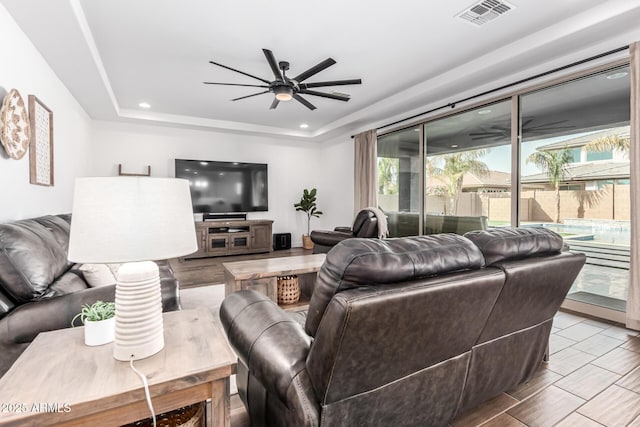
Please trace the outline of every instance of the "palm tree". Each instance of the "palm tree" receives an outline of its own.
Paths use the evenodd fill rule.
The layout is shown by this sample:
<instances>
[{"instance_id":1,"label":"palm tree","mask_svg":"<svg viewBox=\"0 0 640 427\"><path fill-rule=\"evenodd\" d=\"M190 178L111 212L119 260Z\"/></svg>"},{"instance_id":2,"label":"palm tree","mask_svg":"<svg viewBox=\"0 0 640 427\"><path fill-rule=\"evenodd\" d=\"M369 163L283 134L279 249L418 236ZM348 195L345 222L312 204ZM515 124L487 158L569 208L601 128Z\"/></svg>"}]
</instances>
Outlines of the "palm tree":
<instances>
[{"instance_id":1,"label":"palm tree","mask_svg":"<svg viewBox=\"0 0 640 427\"><path fill-rule=\"evenodd\" d=\"M383 157L378 159L378 194L397 194L398 190L398 169L399 159Z\"/></svg>"},{"instance_id":2,"label":"palm tree","mask_svg":"<svg viewBox=\"0 0 640 427\"><path fill-rule=\"evenodd\" d=\"M526 164L533 164L540 168L548 177L548 181L554 186L556 197L556 223L560 223L560 183L565 180L568 174L567 165L572 161L572 157L568 149L566 148L562 150L548 151L537 151L530 154L526 160Z\"/></svg>"},{"instance_id":3,"label":"palm tree","mask_svg":"<svg viewBox=\"0 0 640 427\"><path fill-rule=\"evenodd\" d=\"M448 195L449 209L449 214L456 214L457 206L459 195L462 191L463 178L466 173L472 173L481 177L489 174L489 169L487 165L479 159L489 152L485 149L479 149L437 156L427 160L426 165L427 173L445 184L445 191ZM440 162L444 163L441 168L437 166Z\"/></svg>"},{"instance_id":4,"label":"palm tree","mask_svg":"<svg viewBox=\"0 0 640 427\"><path fill-rule=\"evenodd\" d=\"M606 152L616 150L616 149L624 153L628 153L630 148L630 137L628 136L623 137L619 135L611 135L596 139L590 142L584 146L585 150L593 152Z\"/></svg>"}]
</instances>

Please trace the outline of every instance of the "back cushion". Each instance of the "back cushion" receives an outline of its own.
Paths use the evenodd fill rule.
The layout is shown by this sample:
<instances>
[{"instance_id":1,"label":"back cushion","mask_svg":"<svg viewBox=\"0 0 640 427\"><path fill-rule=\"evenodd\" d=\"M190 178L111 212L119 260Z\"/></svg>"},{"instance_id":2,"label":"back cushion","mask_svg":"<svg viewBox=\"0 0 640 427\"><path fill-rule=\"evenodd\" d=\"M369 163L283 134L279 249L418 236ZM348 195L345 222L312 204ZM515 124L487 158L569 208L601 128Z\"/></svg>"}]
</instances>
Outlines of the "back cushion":
<instances>
[{"instance_id":1,"label":"back cushion","mask_svg":"<svg viewBox=\"0 0 640 427\"><path fill-rule=\"evenodd\" d=\"M373 227L377 228L377 220L374 213L368 210L361 210L357 215L355 219L353 224L352 231L355 237L371 237L368 235L372 232L369 230Z\"/></svg>"},{"instance_id":2,"label":"back cushion","mask_svg":"<svg viewBox=\"0 0 640 427\"><path fill-rule=\"evenodd\" d=\"M486 230L471 231L463 235L471 240L482 252L485 259L486 265L491 265L497 262L501 261L552 254L561 252L563 245L563 240L561 236L554 232L545 228L540 227L520 228L497 228Z\"/></svg>"},{"instance_id":3,"label":"back cushion","mask_svg":"<svg viewBox=\"0 0 640 427\"><path fill-rule=\"evenodd\" d=\"M484 264L482 254L474 244L464 237L450 234L409 237L382 240L353 238L342 241L331 249L319 273L310 303L305 329L309 335L314 336L328 304L335 294L342 291L359 287L407 281L455 271L481 268Z\"/></svg>"},{"instance_id":4,"label":"back cushion","mask_svg":"<svg viewBox=\"0 0 640 427\"><path fill-rule=\"evenodd\" d=\"M0 284L5 292L9 295L18 303L29 301L42 295L46 292L47 288L55 279L66 271L70 265L67 259L69 224L61 218L53 216L49 216L41 218L17 221L0 225Z\"/></svg>"}]
</instances>

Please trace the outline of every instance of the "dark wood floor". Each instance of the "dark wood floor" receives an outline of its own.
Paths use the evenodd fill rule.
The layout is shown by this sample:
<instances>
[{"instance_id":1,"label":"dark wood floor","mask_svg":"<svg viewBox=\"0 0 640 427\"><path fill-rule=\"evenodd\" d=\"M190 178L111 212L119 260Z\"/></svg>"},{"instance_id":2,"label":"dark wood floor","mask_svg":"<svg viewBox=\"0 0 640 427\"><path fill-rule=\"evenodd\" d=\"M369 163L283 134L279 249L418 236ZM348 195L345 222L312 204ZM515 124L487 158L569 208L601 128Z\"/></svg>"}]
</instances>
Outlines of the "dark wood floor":
<instances>
[{"instance_id":1,"label":"dark wood floor","mask_svg":"<svg viewBox=\"0 0 640 427\"><path fill-rule=\"evenodd\" d=\"M175 276L179 280L181 289L185 289L190 288L224 283L224 272L222 264L226 262L240 261L257 259L283 257L312 254L312 250L306 250L302 248L292 248L292 249L276 251L260 254L241 255L206 258L181 260L176 258L170 260Z\"/></svg>"},{"instance_id":2,"label":"dark wood floor","mask_svg":"<svg viewBox=\"0 0 640 427\"><path fill-rule=\"evenodd\" d=\"M502 394L454 420L451 426L516 427L529 426L534 427L557 426L565 427L616 426L640 427L640 338L636 332L614 324L567 312L559 312L555 318L550 341L550 361L542 364L535 376L527 383L514 390ZM311 252L298 248L261 255L215 258L180 262L172 259L172 264L183 287L191 287L223 283L222 262L270 257L299 255ZM232 427L244 427L249 425L247 415L239 398L235 394L232 398Z\"/></svg>"}]
</instances>

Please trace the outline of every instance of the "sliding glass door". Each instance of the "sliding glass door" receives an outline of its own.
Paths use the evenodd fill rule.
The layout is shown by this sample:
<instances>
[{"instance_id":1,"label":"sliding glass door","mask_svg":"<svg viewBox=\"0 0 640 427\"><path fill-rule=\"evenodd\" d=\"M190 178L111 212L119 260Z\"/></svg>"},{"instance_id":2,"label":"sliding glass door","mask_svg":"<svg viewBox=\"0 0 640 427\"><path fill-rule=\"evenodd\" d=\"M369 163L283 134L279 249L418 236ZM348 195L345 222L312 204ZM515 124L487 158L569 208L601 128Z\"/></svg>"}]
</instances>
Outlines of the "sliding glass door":
<instances>
[{"instance_id":1,"label":"sliding glass door","mask_svg":"<svg viewBox=\"0 0 640 427\"><path fill-rule=\"evenodd\" d=\"M472 229L513 225L546 227L561 234L569 250L586 254L587 263L571 289L565 305L571 309L622 321L628 293L630 249L630 70L628 65L621 65L545 87L539 90L514 94L510 98L451 114L381 136L378 140L378 203L388 216L391 237L448 232L461 234Z\"/></svg>"},{"instance_id":2,"label":"sliding glass door","mask_svg":"<svg viewBox=\"0 0 640 427\"><path fill-rule=\"evenodd\" d=\"M419 127L412 127L387 134L378 138L377 148L378 184L378 206L387 214L390 237L419 235L420 193L421 186L420 179L420 172L421 164L420 159L421 133Z\"/></svg>"},{"instance_id":3,"label":"sliding glass door","mask_svg":"<svg viewBox=\"0 0 640 427\"><path fill-rule=\"evenodd\" d=\"M423 234L447 232L462 234L468 231L487 228L489 226L502 226L511 224L511 100L509 99L428 122L424 125L425 141L425 172Z\"/></svg>"},{"instance_id":4,"label":"sliding glass door","mask_svg":"<svg viewBox=\"0 0 640 427\"><path fill-rule=\"evenodd\" d=\"M630 88L629 67L625 66L601 72L521 96L520 122L521 126L520 167L521 201L525 208L521 209L520 222L522 226L542 226L560 233L571 251L582 252L587 255L587 263L570 292L569 300L624 312L629 282L630 202L629 126L630 112Z\"/></svg>"}]
</instances>

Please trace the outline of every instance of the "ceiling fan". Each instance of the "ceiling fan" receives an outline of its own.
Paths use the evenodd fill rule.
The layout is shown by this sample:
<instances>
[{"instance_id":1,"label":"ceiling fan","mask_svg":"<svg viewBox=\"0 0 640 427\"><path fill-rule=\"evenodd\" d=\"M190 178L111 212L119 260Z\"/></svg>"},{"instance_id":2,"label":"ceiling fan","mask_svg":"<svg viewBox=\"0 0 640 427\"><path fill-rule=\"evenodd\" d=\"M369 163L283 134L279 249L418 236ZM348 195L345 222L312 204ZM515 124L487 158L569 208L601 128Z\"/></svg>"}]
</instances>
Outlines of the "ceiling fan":
<instances>
[{"instance_id":1,"label":"ceiling fan","mask_svg":"<svg viewBox=\"0 0 640 427\"><path fill-rule=\"evenodd\" d=\"M276 62L274 54L269 49L262 49L267 60L276 80L270 81L250 74L213 61L208 61L212 64L250 77L259 80L265 84L244 84L209 82L203 82L204 84L251 87L266 88L264 91L240 97L230 100L235 101L267 93L275 93L275 98L271 105L270 109L275 109L281 101L296 100L311 110L316 110L315 106L300 95L302 94L316 96L348 102L351 96L344 94L319 92L309 89L314 88L331 86L361 84L361 79L354 79L306 83L302 82L336 63L331 57L292 78L285 76L291 65L285 61Z\"/></svg>"},{"instance_id":2,"label":"ceiling fan","mask_svg":"<svg viewBox=\"0 0 640 427\"><path fill-rule=\"evenodd\" d=\"M550 131L559 130L568 130L576 127L571 125L567 126L557 126L568 122L570 120L562 120L543 124L531 125L535 118L528 118L522 124L522 132L528 136L538 135L542 135L546 134ZM510 139L511 133L511 128L506 126L492 125L487 131L481 128L481 132L474 132L468 133L472 140L495 138L492 140L497 141Z\"/></svg>"}]
</instances>

